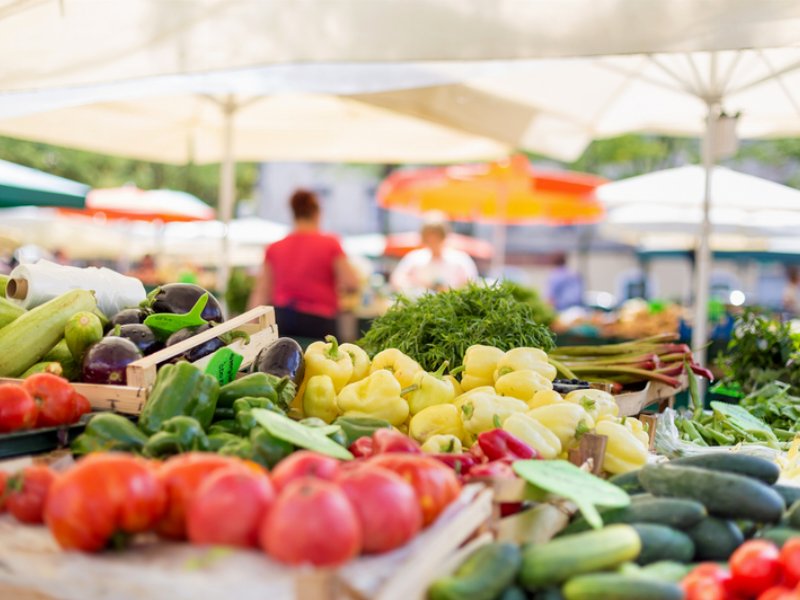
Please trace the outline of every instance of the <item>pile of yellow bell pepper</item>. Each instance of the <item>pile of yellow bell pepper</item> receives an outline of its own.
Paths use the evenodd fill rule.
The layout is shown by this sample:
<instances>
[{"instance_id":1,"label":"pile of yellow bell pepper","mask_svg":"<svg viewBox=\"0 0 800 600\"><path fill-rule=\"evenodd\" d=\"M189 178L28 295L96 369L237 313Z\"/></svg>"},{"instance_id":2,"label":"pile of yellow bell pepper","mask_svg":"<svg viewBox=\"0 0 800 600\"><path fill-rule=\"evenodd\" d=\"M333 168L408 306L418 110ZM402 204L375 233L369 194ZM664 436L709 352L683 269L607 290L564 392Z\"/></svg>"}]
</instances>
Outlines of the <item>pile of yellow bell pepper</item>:
<instances>
[{"instance_id":1,"label":"pile of yellow bell pepper","mask_svg":"<svg viewBox=\"0 0 800 600\"><path fill-rule=\"evenodd\" d=\"M516 348L506 352L490 346L472 345L464 355L460 383L454 376L445 374L446 364L435 372L425 372L415 360L396 349L385 349L371 360L360 347L350 344L338 344L333 336L309 346L305 354L306 372L294 406L306 417L317 417L329 423L341 416L363 416L384 419L420 443L424 451L458 453L472 445L478 434L498 428L508 431L535 449L545 459L564 457L586 431L608 436L603 469L614 475L642 467L647 460L649 439L643 424L635 418L618 418L618 405L609 393L595 389L573 391L563 397L552 388L557 372L542 349Z\"/></svg>"}]
</instances>

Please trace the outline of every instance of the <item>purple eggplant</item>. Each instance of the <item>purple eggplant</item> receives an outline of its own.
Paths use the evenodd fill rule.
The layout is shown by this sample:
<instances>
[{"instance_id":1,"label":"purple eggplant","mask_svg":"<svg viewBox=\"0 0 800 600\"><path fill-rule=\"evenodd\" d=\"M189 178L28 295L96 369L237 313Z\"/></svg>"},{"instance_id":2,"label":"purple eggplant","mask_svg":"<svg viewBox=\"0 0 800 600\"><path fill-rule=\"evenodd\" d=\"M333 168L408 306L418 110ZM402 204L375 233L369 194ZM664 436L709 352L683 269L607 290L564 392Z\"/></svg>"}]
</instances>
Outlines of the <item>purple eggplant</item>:
<instances>
[{"instance_id":1,"label":"purple eggplant","mask_svg":"<svg viewBox=\"0 0 800 600\"><path fill-rule=\"evenodd\" d=\"M131 363L143 357L142 353L133 342L125 338L112 336L104 338L89 347L84 356L82 364L82 381L90 383L124 385L126 381L126 368Z\"/></svg>"},{"instance_id":2,"label":"purple eggplant","mask_svg":"<svg viewBox=\"0 0 800 600\"><path fill-rule=\"evenodd\" d=\"M151 354L163 348L163 343L159 341L152 330L144 324L131 323L114 327L105 337L115 336L127 339L134 343L141 352L145 355Z\"/></svg>"},{"instance_id":3,"label":"purple eggplant","mask_svg":"<svg viewBox=\"0 0 800 600\"><path fill-rule=\"evenodd\" d=\"M221 339L217 337L195 346L173 359L175 361L184 360L190 362L194 362L212 353L227 344ZM209 329L212 326L207 324L202 326L181 329L170 335L166 342L167 348L192 337Z\"/></svg>"},{"instance_id":4,"label":"purple eggplant","mask_svg":"<svg viewBox=\"0 0 800 600\"><path fill-rule=\"evenodd\" d=\"M288 376L295 384L300 385L304 376L304 357L302 348L293 338L280 338L260 351L254 360L251 370L267 373L280 377Z\"/></svg>"},{"instance_id":5,"label":"purple eggplant","mask_svg":"<svg viewBox=\"0 0 800 600\"><path fill-rule=\"evenodd\" d=\"M151 293L151 308L156 313L184 314L189 312L195 305L202 295L208 293L208 301L201 314L202 318L210 322L220 323L224 321L222 308L219 302L210 292L199 286L187 283L170 283L159 287Z\"/></svg>"},{"instance_id":6,"label":"purple eggplant","mask_svg":"<svg viewBox=\"0 0 800 600\"><path fill-rule=\"evenodd\" d=\"M146 317L153 313L153 311L145 308L129 308L121 310L110 318L109 325L112 330L116 325L137 324L143 323Z\"/></svg>"}]
</instances>

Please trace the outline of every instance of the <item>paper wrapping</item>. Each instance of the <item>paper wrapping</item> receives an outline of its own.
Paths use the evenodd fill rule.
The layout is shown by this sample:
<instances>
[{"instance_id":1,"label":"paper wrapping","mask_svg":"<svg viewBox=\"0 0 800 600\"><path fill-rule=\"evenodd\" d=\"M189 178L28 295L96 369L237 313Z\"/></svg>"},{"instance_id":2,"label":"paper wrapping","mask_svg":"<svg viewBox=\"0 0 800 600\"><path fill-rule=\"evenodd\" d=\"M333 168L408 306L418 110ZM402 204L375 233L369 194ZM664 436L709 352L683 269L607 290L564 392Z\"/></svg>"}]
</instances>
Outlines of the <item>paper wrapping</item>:
<instances>
[{"instance_id":1,"label":"paper wrapping","mask_svg":"<svg viewBox=\"0 0 800 600\"><path fill-rule=\"evenodd\" d=\"M18 265L10 274L10 279L23 280L27 283L27 295L23 298L8 298L8 300L26 309L34 308L72 289L83 289L95 291L98 307L106 316L110 317L123 308L135 307L146 298L146 292L142 283L138 279L126 276L106 268L80 268L56 264L45 260L40 260L35 263Z\"/></svg>"}]
</instances>

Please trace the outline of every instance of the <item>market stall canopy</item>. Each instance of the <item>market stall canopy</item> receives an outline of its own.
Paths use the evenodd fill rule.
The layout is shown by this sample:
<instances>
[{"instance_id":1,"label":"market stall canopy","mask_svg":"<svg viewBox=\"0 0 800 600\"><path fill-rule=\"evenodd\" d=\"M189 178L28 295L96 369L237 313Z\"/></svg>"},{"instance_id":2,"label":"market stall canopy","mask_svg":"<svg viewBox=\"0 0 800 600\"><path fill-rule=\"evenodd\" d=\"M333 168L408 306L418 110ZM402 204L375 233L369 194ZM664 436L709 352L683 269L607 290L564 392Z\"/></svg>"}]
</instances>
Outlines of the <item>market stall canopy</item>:
<instances>
[{"instance_id":1,"label":"market stall canopy","mask_svg":"<svg viewBox=\"0 0 800 600\"><path fill-rule=\"evenodd\" d=\"M475 61L640 52L707 50L784 45L794 41L800 8L794 0L711 0L703 2L642 2L638 0L581 0L566 2L547 0L494 0L490 2L461 2L450 0L373 0L369 2L346 0L197 0L190 2L164 2L156 0L18 0L0 5L0 52L5 58L0 68L0 89L7 91L64 87L161 75L202 72L260 65L302 67L315 63L340 64L358 62L383 63L417 61Z\"/></svg>"},{"instance_id":2,"label":"market stall canopy","mask_svg":"<svg viewBox=\"0 0 800 600\"><path fill-rule=\"evenodd\" d=\"M445 241L446 246L466 253L476 259L490 260L494 251L491 243L481 239L456 233L450 233ZM384 255L399 258L411 251L423 247L421 236L419 232L406 232L387 235L385 241Z\"/></svg>"},{"instance_id":3,"label":"market stall canopy","mask_svg":"<svg viewBox=\"0 0 800 600\"><path fill-rule=\"evenodd\" d=\"M198 198L186 192L165 189L155 190L143 190L133 186L125 186L117 188L95 189L87 195L85 209L69 212L112 219L170 222L175 221L205 221L214 219L215 213L211 207Z\"/></svg>"},{"instance_id":4,"label":"market stall canopy","mask_svg":"<svg viewBox=\"0 0 800 600\"><path fill-rule=\"evenodd\" d=\"M89 190L89 186L27 167L9 162L0 160L0 208L22 206L59 206L80 208L84 206L85 198Z\"/></svg>"}]
</instances>

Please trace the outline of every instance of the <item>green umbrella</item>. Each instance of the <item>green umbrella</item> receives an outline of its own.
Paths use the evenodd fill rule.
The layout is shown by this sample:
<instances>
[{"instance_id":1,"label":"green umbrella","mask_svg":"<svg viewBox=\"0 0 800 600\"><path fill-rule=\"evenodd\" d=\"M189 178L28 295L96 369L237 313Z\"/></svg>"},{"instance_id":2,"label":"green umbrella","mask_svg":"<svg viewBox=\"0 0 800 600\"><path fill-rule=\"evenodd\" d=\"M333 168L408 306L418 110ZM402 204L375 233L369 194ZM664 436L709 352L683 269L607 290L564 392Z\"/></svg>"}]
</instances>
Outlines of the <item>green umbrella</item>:
<instances>
[{"instance_id":1,"label":"green umbrella","mask_svg":"<svg viewBox=\"0 0 800 600\"><path fill-rule=\"evenodd\" d=\"M50 206L80 208L85 207L85 198L90 188L89 186L27 167L0 160L0 208L19 206Z\"/></svg>"}]
</instances>

